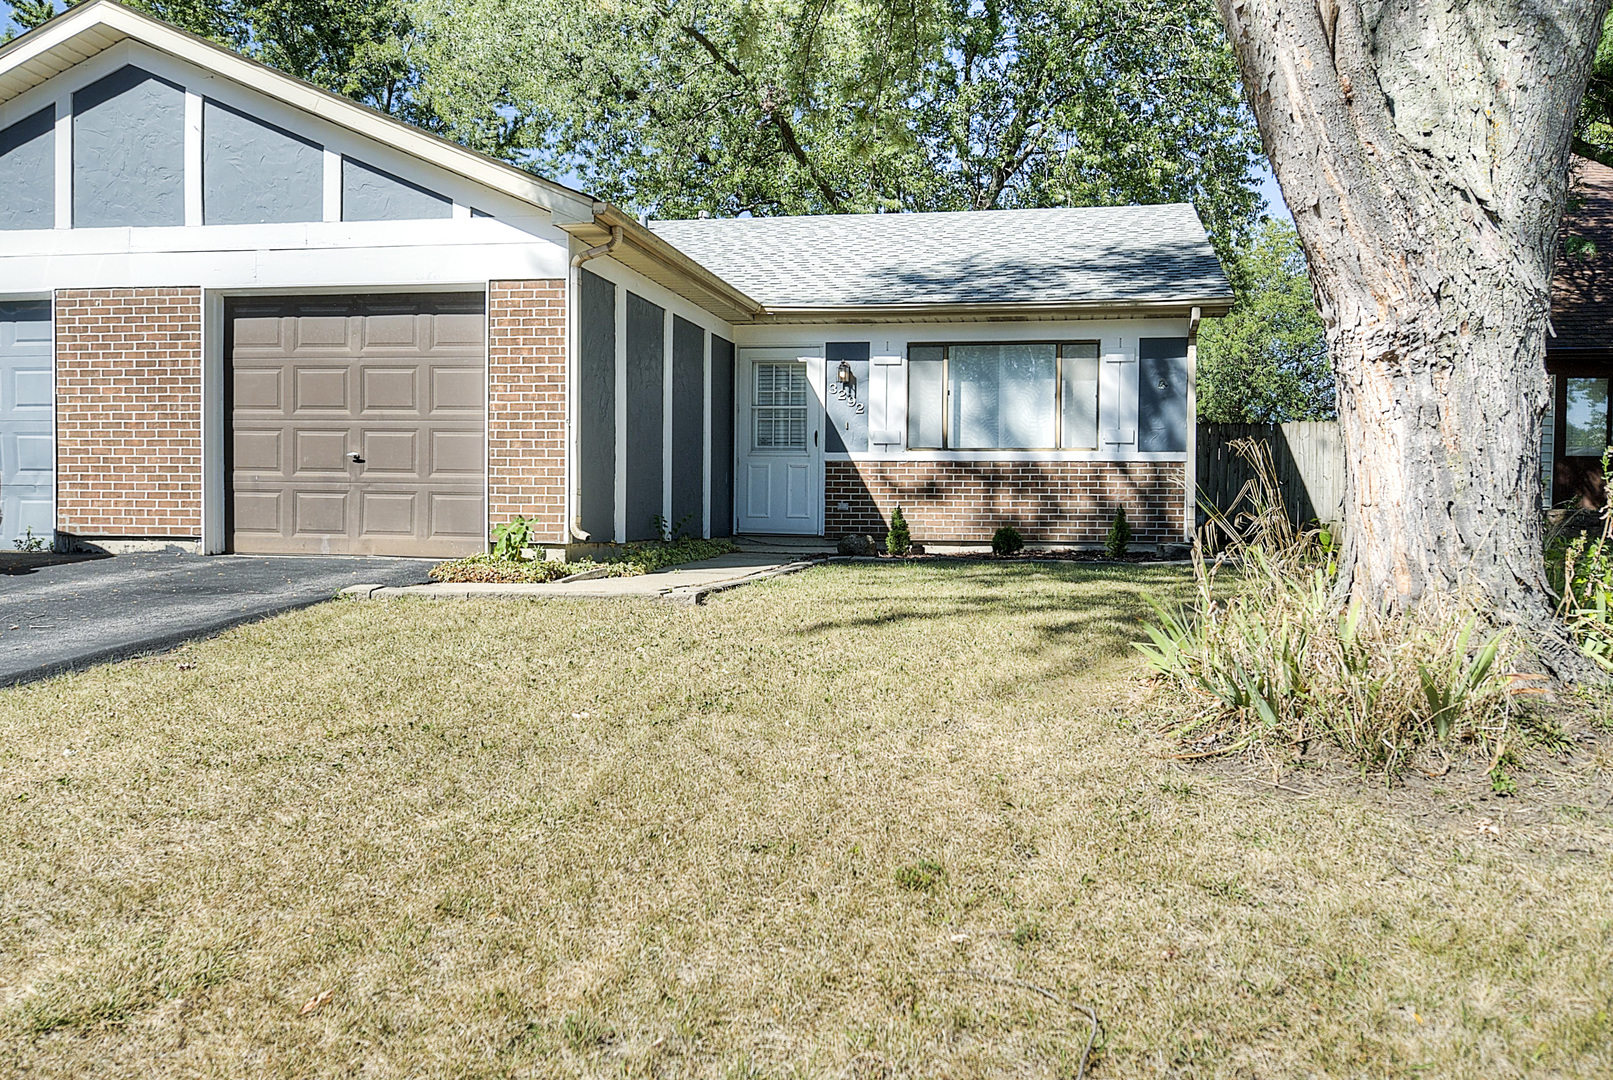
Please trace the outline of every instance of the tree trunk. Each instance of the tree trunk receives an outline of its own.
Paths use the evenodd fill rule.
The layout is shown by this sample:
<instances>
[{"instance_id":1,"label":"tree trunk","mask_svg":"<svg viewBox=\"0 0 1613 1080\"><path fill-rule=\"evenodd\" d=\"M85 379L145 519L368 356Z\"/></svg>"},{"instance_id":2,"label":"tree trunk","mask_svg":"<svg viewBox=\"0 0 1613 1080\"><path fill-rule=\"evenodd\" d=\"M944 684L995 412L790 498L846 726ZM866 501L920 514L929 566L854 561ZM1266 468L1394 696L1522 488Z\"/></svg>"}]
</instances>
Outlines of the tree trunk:
<instances>
[{"instance_id":1,"label":"tree trunk","mask_svg":"<svg viewBox=\"0 0 1613 1080\"><path fill-rule=\"evenodd\" d=\"M1409 607L1428 595L1468 591L1532 635L1548 667L1566 676L1586 670L1554 621L1541 550L1540 428L1548 404L1544 357L1552 271L1566 190L1571 136L1609 0L1219 0L1267 151L1305 248L1332 355L1347 462L1345 583L1356 597Z\"/></svg>"}]
</instances>

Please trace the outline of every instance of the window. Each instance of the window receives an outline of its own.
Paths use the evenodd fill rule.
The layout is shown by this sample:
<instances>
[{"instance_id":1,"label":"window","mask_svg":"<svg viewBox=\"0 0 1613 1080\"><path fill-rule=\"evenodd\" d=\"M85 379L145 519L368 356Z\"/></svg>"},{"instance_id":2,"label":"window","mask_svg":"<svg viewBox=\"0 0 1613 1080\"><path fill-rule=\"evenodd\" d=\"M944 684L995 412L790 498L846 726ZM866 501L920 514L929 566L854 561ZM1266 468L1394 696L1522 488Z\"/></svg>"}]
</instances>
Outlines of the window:
<instances>
[{"instance_id":1,"label":"window","mask_svg":"<svg viewBox=\"0 0 1613 1080\"><path fill-rule=\"evenodd\" d=\"M1568 378L1566 382L1565 439L1565 456L1600 458L1609 445L1609 381L1605 379L1581 378Z\"/></svg>"},{"instance_id":2,"label":"window","mask_svg":"<svg viewBox=\"0 0 1613 1080\"><path fill-rule=\"evenodd\" d=\"M1099 344L1091 342L921 345L910 347L908 361L908 447L918 449L1097 449Z\"/></svg>"},{"instance_id":3,"label":"window","mask_svg":"<svg viewBox=\"0 0 1613 1080\"><path fill-rule=\"evenodd\" d=\"M753 448L757 450L800 450L807 446L807 372L804 364L797 362L779 363L759 363L754 366L755 390L752 409Z\"/></svg>"}]
</instances>

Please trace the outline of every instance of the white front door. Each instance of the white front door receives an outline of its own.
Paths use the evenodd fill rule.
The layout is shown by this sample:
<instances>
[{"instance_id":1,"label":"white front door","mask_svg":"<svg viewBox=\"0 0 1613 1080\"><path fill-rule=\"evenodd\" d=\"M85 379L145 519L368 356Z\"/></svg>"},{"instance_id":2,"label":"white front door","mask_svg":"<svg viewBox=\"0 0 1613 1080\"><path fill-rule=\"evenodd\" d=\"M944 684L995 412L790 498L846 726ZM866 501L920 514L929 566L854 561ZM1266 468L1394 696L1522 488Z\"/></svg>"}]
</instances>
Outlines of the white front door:
<instances>
[{"instance_id":1,"label":"white front door","mask_svg":"<svg viewBox=\"0 0 1613 1080\"><path fill-rule=\"evenodd\" d=\"M736 526L739 533L821 535L823 504L823 471L821 381L823 375L822 350L759 348L740 350L740 387L737 422L738 471L736 489Z\"/></svg>"}]
</instances>

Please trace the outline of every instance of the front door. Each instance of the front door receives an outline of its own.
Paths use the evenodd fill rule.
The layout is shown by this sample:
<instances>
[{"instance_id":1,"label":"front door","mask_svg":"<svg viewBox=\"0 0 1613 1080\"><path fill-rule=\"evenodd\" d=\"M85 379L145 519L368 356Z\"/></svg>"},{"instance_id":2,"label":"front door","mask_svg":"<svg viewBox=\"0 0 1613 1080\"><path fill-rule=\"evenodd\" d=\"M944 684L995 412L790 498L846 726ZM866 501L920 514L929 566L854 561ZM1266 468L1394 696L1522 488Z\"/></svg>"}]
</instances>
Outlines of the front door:
<instances>
[{"instance_id":1,"label":"front door","mask_svg":"<svg viewBox=\"0 0 1613 1080\"><path fill-rule=\"evenodd\" d=\"M740 350L741 388L737 420L739 469L736 497L737 529L742 533L818 535L822 533L823 469L821 388L814 384L823 373L822 351L768 348Z\"/></svg>"}]
</instances>

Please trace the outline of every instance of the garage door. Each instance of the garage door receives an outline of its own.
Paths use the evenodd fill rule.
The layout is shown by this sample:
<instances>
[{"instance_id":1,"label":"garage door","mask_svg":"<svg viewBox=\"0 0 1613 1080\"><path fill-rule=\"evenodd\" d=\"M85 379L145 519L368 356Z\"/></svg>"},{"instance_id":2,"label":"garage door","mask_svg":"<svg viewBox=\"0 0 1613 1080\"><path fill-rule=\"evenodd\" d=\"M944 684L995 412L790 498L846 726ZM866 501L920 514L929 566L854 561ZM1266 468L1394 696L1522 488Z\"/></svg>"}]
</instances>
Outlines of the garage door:
<instances>
[{"instance_id":1,"label":"garage door","mask_svg":"<svg viewBox=\"0 0 1613 1080\"><path fill-rule=\"evenodd\" d=\"M50 303L46 301L0 304L0 548L12 550L15 542L31 535L48 546L53 542L55 469L53 434L53 374Z\"/></svg>"},{"instance_id":2,"label":"garage door","mask_svg":"<svg viewBox=\"0 0 1613 1080\"><path fill-rule=\"evenodd\" d=\"M472 295L326 297L236 301L227 310L230 408L228 528L232 551L252 553L307 553L451 556L480 552L485 548L484 471L484 297Z\"/></svg>"}]
</instances>

